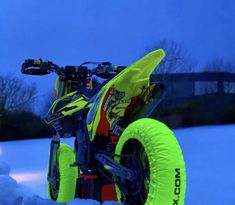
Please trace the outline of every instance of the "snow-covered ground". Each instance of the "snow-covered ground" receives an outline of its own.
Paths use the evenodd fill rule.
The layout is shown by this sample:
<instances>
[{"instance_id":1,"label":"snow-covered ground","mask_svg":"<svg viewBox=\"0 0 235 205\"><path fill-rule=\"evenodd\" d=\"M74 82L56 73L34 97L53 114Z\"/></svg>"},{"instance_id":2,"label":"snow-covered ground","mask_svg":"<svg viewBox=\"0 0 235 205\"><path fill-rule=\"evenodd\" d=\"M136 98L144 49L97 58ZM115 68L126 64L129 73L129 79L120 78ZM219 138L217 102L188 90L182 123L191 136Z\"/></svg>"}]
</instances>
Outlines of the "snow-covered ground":
<instances>
[{"instance_id":1,"label":"snow-covered ground","mask_svg":"<svg viewBox=\"0 0 235 205\"><path fill-rule=\"evenodd\" d=\"M235 205L235 179L234 175L235 171L235 125L225 125L223 126L210 126L182 129L178 129L174 131L182 148L186 163L187 173L187 189L185 205ZM40 139L36 140L28 140L9 142L0 142L0 162L6 162L7 164L0 163L0 172L7 174L9 171L9 164L11 168L10 176L16 180L18 184L9 177L5 175L0 175L0 205L20 205L22 202L13 202L9 200L8 204L2 204L1 199L7 194L6 190L10 190L9 194L17 196L19 201L21 196L25 197L24 205L30 205L35 204L39 205L54 204L53 202L43 201L40 197L47 198L46 183L46 175L48 156L48 152L50 143L50 139ZM97 202L79 201L75 201L70 204L100 204ZM67 143L71 144L71 139L67 139ZM34 193L38 195L33 197Z\"/></svg>"},{"instance_id":2,"label":"snow-covered ground","mask_svg":"<svg viewBox=\"0 0 235 205\"><path fill-rule=\"evenodd\" d=\"M222 126L209 126L175 130L176 135L182 148L185 159L187 172L187 186L186 201L185 205L234 205L235 203L235 164L235 125L226 125Z\"/></svg>"}]
</instances>

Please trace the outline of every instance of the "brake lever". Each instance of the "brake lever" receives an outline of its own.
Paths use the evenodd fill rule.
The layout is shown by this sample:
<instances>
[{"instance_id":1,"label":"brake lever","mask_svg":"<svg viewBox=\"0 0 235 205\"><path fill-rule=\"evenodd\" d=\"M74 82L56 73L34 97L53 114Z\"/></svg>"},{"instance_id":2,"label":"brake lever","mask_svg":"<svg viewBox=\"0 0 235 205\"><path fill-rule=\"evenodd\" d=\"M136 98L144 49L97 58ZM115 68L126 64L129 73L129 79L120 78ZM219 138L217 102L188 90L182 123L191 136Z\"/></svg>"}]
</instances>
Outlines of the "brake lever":
<instances>
[{"instance_id":1,"label":"brake lever","mask_svg":"<svg viewBox=\"0 0 235 205\"><path fill-rule=\"evenodd\" d=\"M26 59L22 65L22 69L24 69L32 67L40 67L42 63L42 59L35 60L33 59Z\"/></svg>"}]
</instances>

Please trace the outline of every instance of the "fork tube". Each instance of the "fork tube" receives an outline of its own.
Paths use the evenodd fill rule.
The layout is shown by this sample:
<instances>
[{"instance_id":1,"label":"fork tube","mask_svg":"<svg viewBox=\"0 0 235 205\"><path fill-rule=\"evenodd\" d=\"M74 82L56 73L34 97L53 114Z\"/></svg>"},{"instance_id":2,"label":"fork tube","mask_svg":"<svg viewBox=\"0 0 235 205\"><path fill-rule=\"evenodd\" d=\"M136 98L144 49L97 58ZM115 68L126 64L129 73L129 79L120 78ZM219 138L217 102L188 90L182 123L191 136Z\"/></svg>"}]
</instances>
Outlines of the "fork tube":
<instances>
[{"instance_id":1,"label":"fork tube","mask_svg":"<svg viewBox=\"0 0 235 205\"><path fill-rule=\"evenodd\" d=\"M65 87L65 83L66 85L65 81L61 80L59 80L59 84L58 93L58 98L62 97L64 95Z\"/></svg>"},{"instance_id":2,"label":"fork tube","mask_svg":"<svg viewBox=\"0 0 235 205\"><path fill-rule=\"evenodd\" d=\"M50 144L50 151L49 162L48 179L49 180L53 177L55 166L57 158L57 152L59 148L60 144L60 138L58 134L57 134L55 135L54 135Z\"/></svg>"}]
</instances>

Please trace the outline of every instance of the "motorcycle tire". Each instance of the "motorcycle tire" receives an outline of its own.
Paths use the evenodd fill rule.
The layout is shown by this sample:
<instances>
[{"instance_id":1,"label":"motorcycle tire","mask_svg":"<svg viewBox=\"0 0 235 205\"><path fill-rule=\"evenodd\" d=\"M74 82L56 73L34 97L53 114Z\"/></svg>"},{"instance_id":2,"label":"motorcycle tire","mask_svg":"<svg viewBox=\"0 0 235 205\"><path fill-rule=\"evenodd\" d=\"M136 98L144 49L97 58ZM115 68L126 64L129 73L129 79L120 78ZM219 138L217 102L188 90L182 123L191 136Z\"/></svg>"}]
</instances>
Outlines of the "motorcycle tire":
<instances>
[{"instance_id":1,"label":"motorcycle tire","mask_svg":"<svg viewBox=\"0 0 235 205\"><path fill-rule=\"evenodd\" d=\"M125 181L127 194L124 198L117 185L116 190L118 198L124 204L137 205L183 205L184 203L186 187L186 173L184 160L180 146L172 131L164 124L156 120L147 118L143 118L133 122L125 129L120 138L116 147L115 154L118 155L135 155L139 160L142 173L142 177L138 178L142 180L141 184L137 182ZM121 157L116 159L119 163L133 170L138 167L136 162L133 163Z\"/></svg>"},{"instance_id":2,"label":"motorcycle tire","mask_svg":"<svg viewBox=\"0 0 235 205\"><path fill-rule=\"evenodd\" d=\"M56 159L57 166L55 167L58 167L56 171L56 180L58 183L58 187L54 189L48 180L48 196L49 198L61 203L67 203L73 199L74 199L75 195L76 187L76 182L78 174L78 168L69 166L75 162L75 155L72 149L66 144L61 143L57 153L57 161Z\"/></svg>"}]
</instances>

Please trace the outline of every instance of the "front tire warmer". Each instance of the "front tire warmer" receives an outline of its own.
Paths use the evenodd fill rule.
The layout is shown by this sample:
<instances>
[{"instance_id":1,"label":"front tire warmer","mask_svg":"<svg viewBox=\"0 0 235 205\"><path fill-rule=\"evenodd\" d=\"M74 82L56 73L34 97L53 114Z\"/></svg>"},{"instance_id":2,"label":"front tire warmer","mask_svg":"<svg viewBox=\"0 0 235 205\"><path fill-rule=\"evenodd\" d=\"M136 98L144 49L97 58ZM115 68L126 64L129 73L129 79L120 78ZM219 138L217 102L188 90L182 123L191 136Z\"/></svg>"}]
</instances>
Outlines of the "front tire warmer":
<instances>
[{"instance_id":1,"label":"front tire warmer","mask_svg":"<svg viewBox=\"0 0 235 205\"><path fill-rule=\"evenodd\" d=\"M145 151L149 161L150 178L149 189L145 205L183 205L185 196L186 186L186 173L184 160L181 149L176 138L171 130L164 124L156 120L145 118L136 121L129 125L124 131L120 138L116 148L115 154L121 155L124 147L127 142L131 140L136 140L140 142L143 147ZM121 199L121 192L116 185L116 189L119 200ZM119 161L121 159L116 159Z\"/></svg>"},{"instance_id":2,"label":"front tire warmer","mask_svg":"<svg viewBox=\"0 0 235 205\"><path fill-rule=\"evenodd\" d=\"M59 183L58 196L56 200L58 202L68 203L70 200L74 199L76 186L76 182L78 174L78 170L77 167L71 167L69 166L75 162L75 155L72 149L66 144L61 143L57 153L57 159L59 170L59 177L60 175ZM52 197L51 194L50 185L48 181L48 196L51 200Z\"/></svg>"}]
</instances>

